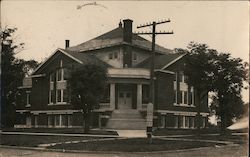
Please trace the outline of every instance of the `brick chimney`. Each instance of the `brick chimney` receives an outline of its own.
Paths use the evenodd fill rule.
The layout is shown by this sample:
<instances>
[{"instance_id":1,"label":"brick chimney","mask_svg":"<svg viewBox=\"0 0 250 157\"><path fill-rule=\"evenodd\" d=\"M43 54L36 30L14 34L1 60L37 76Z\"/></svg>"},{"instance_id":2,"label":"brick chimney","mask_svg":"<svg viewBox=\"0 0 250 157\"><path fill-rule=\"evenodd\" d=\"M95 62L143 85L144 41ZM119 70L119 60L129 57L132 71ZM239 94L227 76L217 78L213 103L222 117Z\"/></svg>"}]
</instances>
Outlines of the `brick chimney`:
<instances>
[{"instance_id":1,"label":"brick chimney","mask_svg":"<svg viewBox=\"0 0 250 157\"><path fill-rule=\"evenodd\" d=\"M132 23L133 21L129 19L124 19L126 20L123 20L124 25L123 34L123 41L130 43L132 42Z\"/></svg>"},{"instance_id":2,"label":"brick chimney","mask_svg":"<svg viewBox=\"0 0 250 157\"><path fill-rule=\"evenodd\" d=\"M66 50L69 46L70 42L70 40L65 40L65 48Z\"/></svg>"},{"instance_id":3,"label":"brick chimney","mask_svg":"<svg viewBox=\"0 0 250 157\"><path fill-rule=\"evenodd\" d=\"M124 21L123 19L123 41L127 43L129 43L129 44L124 46L123 49L123 66L124 68L128 68L132 67L132 49L131 45L132 41L132 23L133 21L129 19L125 19Z\"/></svg>"}]
</instances>

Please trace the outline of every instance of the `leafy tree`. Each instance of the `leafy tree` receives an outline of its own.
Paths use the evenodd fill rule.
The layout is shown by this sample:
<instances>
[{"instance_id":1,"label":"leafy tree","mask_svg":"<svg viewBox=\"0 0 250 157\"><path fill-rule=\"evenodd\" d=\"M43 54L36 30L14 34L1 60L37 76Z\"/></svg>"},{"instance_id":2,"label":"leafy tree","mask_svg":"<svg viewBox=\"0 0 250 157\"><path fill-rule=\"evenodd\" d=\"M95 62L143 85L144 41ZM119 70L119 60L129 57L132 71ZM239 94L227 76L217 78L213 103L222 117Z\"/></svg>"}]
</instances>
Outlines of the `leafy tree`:
<instances>
[{"instance_id":1,"label":"leafy tree","mask_svg":"<svg viewBox=\"0 0 250 157\"><path fill-rule=\"evenodd\" d=\"M187 52L187 57L185 69L185 74L189 75L188 82L195 87L196 101L198 109L198 116L200 116L200 103L203 97L209 92L215 92L217 97L214 97L214 107L216 114L220 117L221 121L221 125L222 131L225 131L226 127L231 124L232 119L242 114L242 108L243 102L241 96L241 90L243 86L243 81L246 80L246 72L245 68L247 64L243 63L242 59L236 58L232 58L230 54L223 53L219 53L215 50L210 48L205 44L200 44L191 42L189 45L187 50L181 50ZM200 121L198 124L198 130L200 125Z\"/></svg>"},{"instance_id":2,"label":"leafy tree","mask_svg":"<svg viewBox=\"0 0 250 157\"><path fill-rule=\"evenodd\" d=\"M71 78L69 79L71 92L71 99L72 104L80 105L83 110L84 124L84 132L88 133L89 132L89 128L91 115L92 110L99 105L99 103L104 93L105 88L107 80L106 69L100 66L93 64L88 64L77 68L71 72Z\"/></svg>"},{"instance_id":3,"label":"leafy tree","mask_svg":"<svg viewBox=\"0 0 250 157\"><path fill-rule=\"evenodd\" d=\"M221 126L223 133L226 129L226 128L232 124L232 119L237 118L243 114L243 108L244 102L242 101L241 92L243 87L243 83L247 78L245 67L247 66L247 64L242 62L242 59L238 58L232 58L230 54L223 53L219 53L216 57L217 62L213 63L216 68L214 72L213 79L213 87L215 93L216 91L217 95L217 99L219 106L216 107L216 112L219 116L221 121Z\"/></svg>"},{"instance_id":4,"label":"leafy tree","mask_svg":"<svg viewBox=\"0 0 250 157\"><path fill-rule=\"evenodd\" d=\"M2 49L1 54L1 88L1 124L5 127L12 127L14 123L15 113L15 105L17 101L18 90L17 87L21 86L24 76L28 75L28 72L36 67L38 64L36 61L32 60L27 61L20 59L18 59L14 56L18 53L23 50L24 44L25 43L15 44L14 41L13 36L15 32L18 29L14 28L5 28L5 29L1 31L1 45Z\"/></svg>"},{"instance_id":5,"label":"leafy tree","mask_svg":"<svg viewBox=\"0 0 250 157\"><path fill-rule=\"evenodd\" d=\"M216 51L212 49L209 49L207 45L205 44L199 44L191 42L188 46L188 49L184 50L185 49L176 49L177 52L183 52L187 53L184 72L188 77L188 84L191 84L194 88L195 100L195 104L197 107L197 124L198 132L197 132L199 135L199 132L201 124L201 119L200 110L202 99L207 96L208 92L212 89L211 84L212 78L207 76L209 76L213 75L213 71L214 67L213 68L213 63L215 60L213 56L216 55Z\"/></svg>"}]
</instances>

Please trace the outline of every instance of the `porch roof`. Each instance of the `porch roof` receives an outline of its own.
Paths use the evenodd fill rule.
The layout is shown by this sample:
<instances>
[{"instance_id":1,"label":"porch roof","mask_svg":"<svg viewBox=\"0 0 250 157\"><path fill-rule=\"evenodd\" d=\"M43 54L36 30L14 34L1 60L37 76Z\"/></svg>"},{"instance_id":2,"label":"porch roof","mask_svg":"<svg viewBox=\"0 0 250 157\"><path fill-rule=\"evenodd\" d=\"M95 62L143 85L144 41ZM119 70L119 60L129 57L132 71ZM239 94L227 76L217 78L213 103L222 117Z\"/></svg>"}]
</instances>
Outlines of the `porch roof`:
<instances>
[{"instance_id":1,"label":"porch roof","mask_svg":"<svg viewBox=\"0 0 250 157\"><path fill-rule=\"evenodd\" d=\"M108 68L108 75L109 77L122 78L140 78L149 79L150 77L150 71L149 69L137 68Z\"/></svg>"}]
</instances>

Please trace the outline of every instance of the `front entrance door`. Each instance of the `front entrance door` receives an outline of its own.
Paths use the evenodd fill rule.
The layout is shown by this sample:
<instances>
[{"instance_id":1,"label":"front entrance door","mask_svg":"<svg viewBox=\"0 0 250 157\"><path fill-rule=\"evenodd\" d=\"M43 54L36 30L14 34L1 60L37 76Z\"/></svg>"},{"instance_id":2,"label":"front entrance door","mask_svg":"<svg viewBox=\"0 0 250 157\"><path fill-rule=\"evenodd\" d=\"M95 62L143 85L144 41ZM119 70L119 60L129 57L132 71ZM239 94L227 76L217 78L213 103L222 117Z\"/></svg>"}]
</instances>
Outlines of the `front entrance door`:
<instances>
[{"instance_id":1,"label":"front entrance door","mask_svg":"<svg viewBox=\"0 0 250 157\"><path fill-rule=\"evenodd\" d=\"M118 94L118 109L132 109L132 95L130 91L120 91Z\"/></svg>"}]
</instances>

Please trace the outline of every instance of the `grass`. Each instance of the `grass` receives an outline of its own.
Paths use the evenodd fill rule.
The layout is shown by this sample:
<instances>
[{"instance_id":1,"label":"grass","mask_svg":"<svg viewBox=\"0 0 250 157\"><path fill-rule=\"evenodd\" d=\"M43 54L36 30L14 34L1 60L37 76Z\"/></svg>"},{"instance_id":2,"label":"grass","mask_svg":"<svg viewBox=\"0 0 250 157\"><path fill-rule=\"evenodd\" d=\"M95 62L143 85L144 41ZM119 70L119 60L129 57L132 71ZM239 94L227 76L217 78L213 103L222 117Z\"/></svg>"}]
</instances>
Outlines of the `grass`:
<instances>
[{"instance_id":1,"label":"grass","mask_svg":"<svg viewBox=\"0 0 250 157\"><path fill-rule=\"evenodd\" d=\"M59 133L76 134L85 134L83 128L9 128L7 129L3 129L3 132L11 131L12 132L23 132L40 133ZM98 135L118 135L117 132L113 131L99 130L89 130L91 131L87 134Z\"/></svg>"},{"instance_id":2,"label":"grass","mask_svg":"<svg viewBox=\"0 0 250 157\"><path fill-rule=\"evenodd\" d=\"M49 147L55 149L75 150L96 151L111 151L134 152L157 151L161 151L182 149L186 149L220 145L220 144L212 142L188 141L169 140L157 138L154 138L152 144L148 144L147 138L130 138L128 139L120 139L101 141L92 141L76 143L72 143L66 144L64 143ZM3 145L15 146L36 147L40 144L58 143L62 142L75 141L87 140L96 139L101 139L96 137L77 137L59 136L55 136L23 135L10 135L0 134L0 144ZM193 136L182 137L180 138L191 139L218 140L219 141L229 141L240 144L248 145L248 136L230 135L220 136L222 135L204 135L204 133L216 133L209 130L203 130L203 134L200 136L195 136L195 130L185 130L177 129L179 130L164 129L153 132L157 135L172 135L185 134ZM84 131L81 129L53 129L41 128L37 129L33 128L34 129L13 129L7 131L36 132L40 132L63 133L81 133ZM99 130L91 130L91 134L99 134L99 135L107 133L112 135L118 133Z\"/></svg>"},{"instance_id":3,"label":"grass","mask_svg":"<svg viewBox=\"0 0 250 157\"><path fill-rule=\"evenodd\" d=\"M193 135L197 134L197 129L179 129L165 128L161 128L163 129L158 129L153 132L154 135L157 136L176 135ZM222 131L218 128L202 128L204 129L200 129L200 134L220 134L221 132ZM228 132L233 133L245 133L249 131L246 129L242 129L240 130L232 130L234 131L228 130Z\"/></svg>"},{"instance_id":4,"label":"grass","mask_svg":"<svg viewBox=\"0 0 250 157\"><path fill-rule=\"evenodd\" d=\"M1 145L16 146L33 147L35 147L39 145L40 144L45 144L58 142L75 141L89 139L96 139L96 137L76 137L58 136L46 136L28 135L6 135L0 134L0 143Z\"/></svg>"},{"instance_id":5,"label":"grass","mask_svg":"<svg viewBox=\"0 0 250 157\"><path fill-rule=\"evenodd\" d=\"M128 139L117 139L109 141L100 141L84 142L72 144L62 144L50 147L51 148L56 149L75 150L96 151L114 151L131 152L135 152L156 151L163 151L170 150L185 149L202 147L213 146L215 145L215 143L203 142L195 142L175 141L171 141L155 138L157 139L153 139L153 143L152 144L148 144L148 142L146 138L130 138Z\"/></svg>"}]
</instances>

